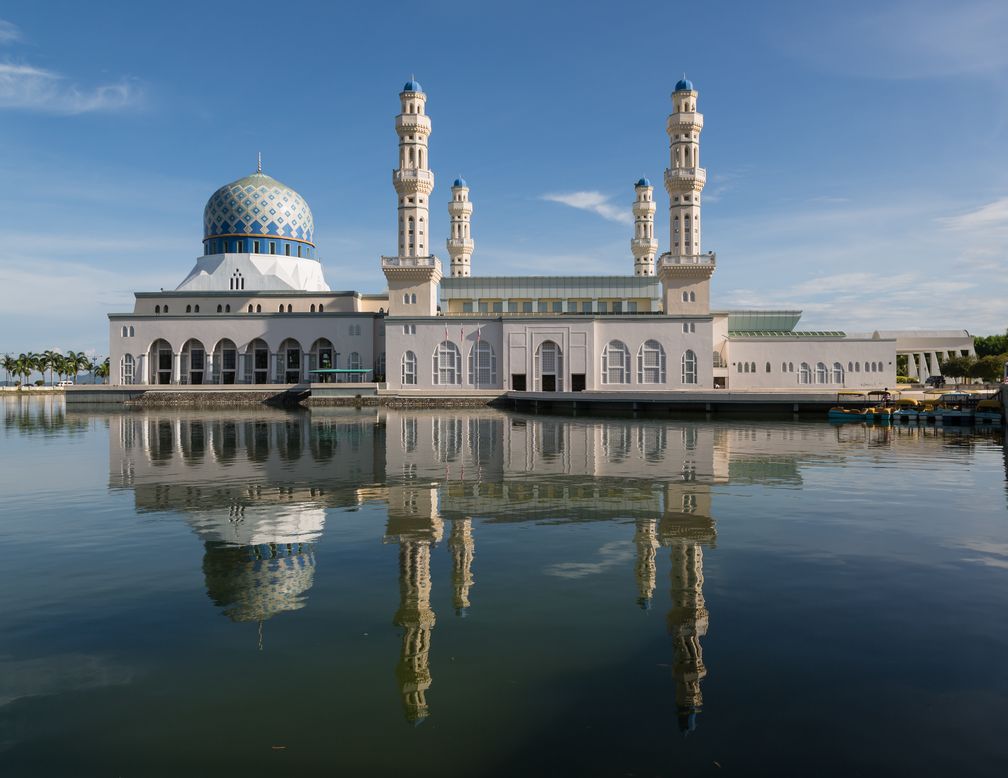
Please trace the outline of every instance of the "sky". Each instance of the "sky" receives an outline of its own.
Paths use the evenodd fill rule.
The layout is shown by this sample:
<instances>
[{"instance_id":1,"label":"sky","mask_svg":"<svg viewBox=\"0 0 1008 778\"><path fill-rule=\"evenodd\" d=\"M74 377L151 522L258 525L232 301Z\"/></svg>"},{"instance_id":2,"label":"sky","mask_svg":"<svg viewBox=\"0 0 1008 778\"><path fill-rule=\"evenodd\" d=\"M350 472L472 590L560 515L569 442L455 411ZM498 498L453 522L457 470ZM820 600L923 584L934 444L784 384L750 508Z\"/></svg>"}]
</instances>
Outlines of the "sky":
<instances>
[{"instance_id":1,"label":"sky","mask_svg":"<svg viewBox=\"0 0 1008 778\"><path fill-rule=\"evenodd\" d=\"M463 174L472 190L476 274L631 274L632 184L645 175L656 185L656 232L662 251L668 248L667 196L660 185L669 160L665 123L675 82L686 72L699 92L698 107L705 117L700 157L709 174L703 197L703 250L718 253L711 298L714 308L800 308L805 329L966 328L976 335L1004 332L1008 322L1008 6L1004 1L605 3L582 2L269 3L245 2L94 3L5 0L0 15L0 353L58 348L108 353L108 313L132 310L133 292L175 288L201 253L202 207L217 187L253 172L260 151L264 171L300 192L313 209L319 254L331 289L384 290L378 257L395 251L395 198L390 175L396 163L398 93L412 74L424 86L433 127L429 155L437 183L431 199L431 234L444 262L450 181Z\"/></svg>"}]
</instances>

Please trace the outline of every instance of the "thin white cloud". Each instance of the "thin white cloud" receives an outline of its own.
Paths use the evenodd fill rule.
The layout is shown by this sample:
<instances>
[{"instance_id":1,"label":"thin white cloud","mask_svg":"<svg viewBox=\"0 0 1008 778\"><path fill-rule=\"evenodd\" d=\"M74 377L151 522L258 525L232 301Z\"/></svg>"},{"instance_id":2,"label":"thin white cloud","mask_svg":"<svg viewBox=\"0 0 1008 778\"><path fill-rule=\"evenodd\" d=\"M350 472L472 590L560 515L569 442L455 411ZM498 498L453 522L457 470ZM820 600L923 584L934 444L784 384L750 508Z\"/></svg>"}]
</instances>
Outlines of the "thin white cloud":
<instances>
[{"instance_id":1,"label":"thin white cloud","mask_svg":"<svg viewBox=\"0 0 1008 778\"><path fill-rule=\"evenodd\" d=\"M578 191L567 193L550 193L541 195L541 199L562 204L574 208L591 212L609 220L625 224L633 223L632 213L629 207L619 207L612 204L608 197L597 191Z\"/></svg>"},{"instance_id":2,"label":"thin white cloud","mask_svg":"<svg viewBox=\"0 0 1008 778\"><path fill-rule=\"evenodd\" d=\"M1008 228L1008 196L982 206L966 213L955 216L943 218L941 222L950 230L972 230L995 228Z\"/></svg>"},{"instance_id":3,"label":"thin white cloud","mask_svg":"<svg viewBox=\"0 0 1008 778\"><path fill-rule=\"evenodd\" d=\"M620 566L633 559L633 547L631 541L612 541L601 546L598 550L599 562L564 562L549 566L544 572L551 576L570 579L577 579L602 573L611 568Z\"/></svg>"},{"instance_id":4,"label":"thin white cloud","mask_svg":"<svg viewBox=\"0 0 1008 778\"><path fill-rule=\"evenodd\" d=\"M21 32L17 26L10 22L2 19L0 19L0 44L8 43L20 40L21 36Z\"/></svg>"},{"instance_id":5,"label":"thin white cloud","mask_svg":"<svg viewBox=\"0 0 1008 778\"><path fill-rule=\"evenodd\" d=\"M0 108L31 110L49 113L72 115L100 111L115 111L134 105L140 100L141 92L136 86L126 81L89 88L81 88L66 81L61 74L23 64L0 63Z\"/></svg>"}]
</instances>

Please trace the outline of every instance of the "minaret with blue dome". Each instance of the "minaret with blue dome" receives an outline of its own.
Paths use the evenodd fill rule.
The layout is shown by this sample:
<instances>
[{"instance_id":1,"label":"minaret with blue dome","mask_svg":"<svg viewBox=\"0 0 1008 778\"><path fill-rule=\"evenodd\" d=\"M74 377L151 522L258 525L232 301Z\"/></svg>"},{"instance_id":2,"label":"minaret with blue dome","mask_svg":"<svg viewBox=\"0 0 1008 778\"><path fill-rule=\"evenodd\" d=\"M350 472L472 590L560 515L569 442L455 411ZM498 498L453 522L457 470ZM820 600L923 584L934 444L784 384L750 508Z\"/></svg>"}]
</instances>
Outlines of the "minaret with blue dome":
<instances>
[{"instance_id":1,"label":"minaret with blue dome","mask_svg":"<svg viewBox=\"0 0 1008 778\"><path fill-rule=\"evenodd\" d=\"M425 113L426 95L418 82L411 78L404 86L400 94L401 112L396 118L395 126L399 139L399 166L393 173L393 182L398 198L398 257L426 257L432 255L430 240L429 209L429 196L434 186L434 176L429 168L428 149L428 139L431 132L431 120Z\"/></svg>"},{"instance_id":2,"label":"minaret with blue dome","mask_svg":"<svg viewBox=\"0 0 1008 778\"><path fill-rule=\"evenodd\" d=\"M706 171L699 164L699 140L703 125L703 115L696 111L698 93L691 82L685 76L676 83L672 96L673 112L668 116L667 131L670 142L670 166L665 172L665 184L670 200L670 253L674 258L701 255L701 226L700 221L701 195L706 179Z\"/></svg>"},{"instance_id":3,"label":"minaret with blue dome","mask_svg":"<svg viewBox=\"0 0 1008 778\"><path fill-rule=\"evenodd\" d=\"M641 177L635 185L635 200L633 204L634 224L634 236L631 241L631 248L634 258L634 276L655 276L655 258L658 248L658 243L654 236L654 217L656 210L656 205L653 198L653 187L647 178Z\"/></svg>"},{"instance_id":4,"label":"minaret with blue dome","mask_svg":"<svg viewBox=\"0 0 1008 778\"><path fill-rule=\"evenodd\" d=\"M471 236L471 218L473 206L469 199L469 189L465 180L460 177L455 179L451 190L452 194L449 204L450 228L450 236L447 241L447 249L450 257L451 277L471 277L471 256L474 250L474 243Z\"/></svg>"}]
</instances>

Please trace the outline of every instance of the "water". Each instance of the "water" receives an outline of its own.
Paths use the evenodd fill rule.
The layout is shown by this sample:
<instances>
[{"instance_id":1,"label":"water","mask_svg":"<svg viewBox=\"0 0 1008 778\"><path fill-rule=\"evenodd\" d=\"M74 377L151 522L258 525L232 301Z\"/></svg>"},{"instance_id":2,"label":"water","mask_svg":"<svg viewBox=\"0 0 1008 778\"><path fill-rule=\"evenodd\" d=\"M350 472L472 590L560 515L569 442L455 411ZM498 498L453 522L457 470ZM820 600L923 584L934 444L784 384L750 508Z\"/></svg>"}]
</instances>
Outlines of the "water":
<instances>
[{"instance_id":1,"label":"water","mask_svg":"<svg viewBox=\"0 0 1008 778\"><path fill-rule=\"evenodd\" d=\"M997 436L805 423L567 419L477 411L212 411L65 412L58 399L4 400L0 468L0 771L5 775L284 775L307 773L442 775L1005 774L1008 752L1002 724L1008 716L1008 502L1005 452Z\"/></svg>"}]
</instances>

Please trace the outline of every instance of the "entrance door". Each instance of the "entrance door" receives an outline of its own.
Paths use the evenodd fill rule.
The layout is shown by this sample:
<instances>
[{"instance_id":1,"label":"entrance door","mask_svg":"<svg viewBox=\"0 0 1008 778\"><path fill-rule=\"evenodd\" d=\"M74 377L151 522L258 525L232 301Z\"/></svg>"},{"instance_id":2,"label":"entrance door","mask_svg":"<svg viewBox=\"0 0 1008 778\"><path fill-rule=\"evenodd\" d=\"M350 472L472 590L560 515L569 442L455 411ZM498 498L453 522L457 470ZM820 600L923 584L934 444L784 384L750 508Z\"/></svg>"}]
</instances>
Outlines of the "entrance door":
<instances>
[{"instance_id":1,"label":"entrance door","mask_svg":"<svg viewBox=\"0 0 1008 778\"><path fill-rule=\"evenodd\" d=\"M255 384L267 384L269 365L269 352L267 348L256 348L253 353L253 379Z\"/></svg>"},{"instance_id":2,"label":"entrance door","mask_svg":"<svg viewBox=\"0 0 1008 778\"><path fill-rule=\"evenodd\" d=\"M202 384L205 364L205 352L199 348L193 348L190 352L190 369L189 376L191 384Z\"/></svg>"},{"instance_id":3,"label":"entrance door","mask_svg":"<svg viewBox=\"0 0 1008 778\"><path fill-rule=\"evenodd\" d=\"M286 360L285 383L299 383L301 379L301 353L299 348L287 348L285 359Z\"/></svg>"},{"instance_id":4,"label":"entrance door","mask_svg":"<svg viewBox=\"0 0 1008 778\"><path fill-rule=\"evenodd\" d=\"M171 350L166 348L162 348L157 351L157 384L171 384L172 370L173 354Z\"/></svg>"},{"instance_id":5,"label":"entrance door","mask_svg":"<svg viewBox=\"0 0 1008 778\"><path fill-rule=\"evenodd\" d=\"M537 382L536 391L551 392L563 391L563 363L561 349L555 341L547 340L542 343L538 350L536 360Z\"/></svg>"}]
</instances>

